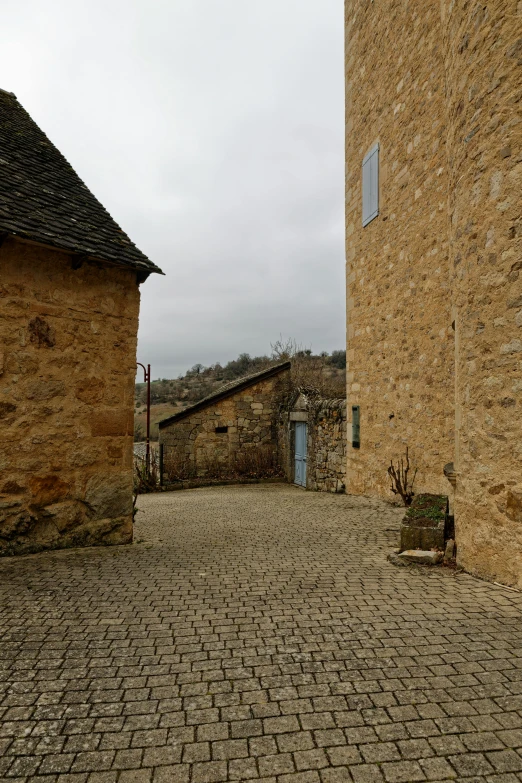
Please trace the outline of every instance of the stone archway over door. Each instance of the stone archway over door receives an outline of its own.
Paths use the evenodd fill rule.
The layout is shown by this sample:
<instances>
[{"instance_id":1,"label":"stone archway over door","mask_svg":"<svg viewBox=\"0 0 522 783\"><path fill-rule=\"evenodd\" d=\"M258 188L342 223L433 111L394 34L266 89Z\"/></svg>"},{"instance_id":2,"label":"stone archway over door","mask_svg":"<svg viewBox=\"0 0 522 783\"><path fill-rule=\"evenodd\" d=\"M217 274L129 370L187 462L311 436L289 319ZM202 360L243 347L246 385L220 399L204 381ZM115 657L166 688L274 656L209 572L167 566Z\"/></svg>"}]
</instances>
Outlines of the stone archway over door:
<instances>
[{"instance_id":1,"label":"stone archway over door","mask_svg":"<svg viewBox=\"0 0 522 783\"><path fill-rule=\"evenodd\" d=\"M294 464L295 462L294 483L301 486L306 487L307 483L307 423L296 421L294 425L295 429L295 438L294 436L295 447Z\"/></svg>"}]
</instances>

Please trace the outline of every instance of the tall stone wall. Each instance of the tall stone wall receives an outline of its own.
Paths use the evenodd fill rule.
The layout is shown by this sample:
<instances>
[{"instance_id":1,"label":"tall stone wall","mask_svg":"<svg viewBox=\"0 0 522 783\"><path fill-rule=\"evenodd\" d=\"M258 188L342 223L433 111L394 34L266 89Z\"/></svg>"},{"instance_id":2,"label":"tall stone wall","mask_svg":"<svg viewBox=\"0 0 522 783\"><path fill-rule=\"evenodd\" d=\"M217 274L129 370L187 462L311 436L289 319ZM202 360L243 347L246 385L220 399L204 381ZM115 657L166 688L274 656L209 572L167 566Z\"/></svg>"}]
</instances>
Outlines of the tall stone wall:
<instances>
[{"instance_id":1,"label":"tall stone wall","mask_svg":"<svg viewBox=\"0 0 522 783\"><path fill-rule=\"evenodd\" d=\"M447 215L448 169L445 145L446 127L440 0L390 0L371 3L366 0L346 1L346 55L347 355L348 413L353 405L360 406L360 450L348 445L347 492L390 496L386 466L409 447L410 459L418 468L417 489L446 494L451 487L443 475L443 466L454 458L454 348L448 268L448 238ZM361 165L364 157L377 141L380 146L380 215L362 228Z\"/></svg>"},{"instance_id":2,"label":"tall stone wall","mask_svg":"<svg viewBox=\"0 0 522 783\"><path fill-rule=\"evenodd\" d=\"M521 207L522 181L522 125L519 114L522 97L521 67L522 63L522 4L516 0L492 0L486 3L446 0L442 3L447 94L451 261L451 274L457 342L456 355L457 442L456 457L457 485L454 505L459 562L473 573L522 587L522 277L522 230Z\"/></svg>"},{"instance_id":3,"label":"tall stone wall","mask_svg":"<svg viewBox=\"0 0 522 783\"><path fill-rule=\"evenodd\" d=\"M285 370L277 375L263 379L252 385L160 428L160 442L164 447L164 467L167 481L195 478L231 478L241 475L270 475L279 472L279 463L277 433L277 415L279 403L286 392L289 372Z\"/></svg>"},{"instance_id":4,"label":"tall stone wall","mask_svg":"<svg viewBox=\"0 0 522 783\"><path fill-rule=\"evenodd\" d=\"M518 111L522 96L521 47L522 4L517 0L466 1L429 0L371 3L346 1L347 142L347 239L349 404L361 405L361 450L349 449L348 490L382 492L375 456L408 444L413 462L420 467L417 488L451 494L439 471L444 461L455 461L456 485L454 504L458 561L467 571L522 587L522 418L519 413L522 388L522 229L520 210L522 125ZM361 159L376 140L381 143L380 217L361 228Z\"/></svg>"},{"instance_id":5,"label":"tall stone wall","mask_svg":"<svg viewBox=\"0 0 522 783\"><path fill-rule=\"evenodd\" d=\"M0 554L23 553L48 548L98 544L118 544L132 541L132 480L133 404L139 295L135 271L87 263L73 271L70 256L7 238L0 250L0 422Z\"/></svg>"}]
</instances>

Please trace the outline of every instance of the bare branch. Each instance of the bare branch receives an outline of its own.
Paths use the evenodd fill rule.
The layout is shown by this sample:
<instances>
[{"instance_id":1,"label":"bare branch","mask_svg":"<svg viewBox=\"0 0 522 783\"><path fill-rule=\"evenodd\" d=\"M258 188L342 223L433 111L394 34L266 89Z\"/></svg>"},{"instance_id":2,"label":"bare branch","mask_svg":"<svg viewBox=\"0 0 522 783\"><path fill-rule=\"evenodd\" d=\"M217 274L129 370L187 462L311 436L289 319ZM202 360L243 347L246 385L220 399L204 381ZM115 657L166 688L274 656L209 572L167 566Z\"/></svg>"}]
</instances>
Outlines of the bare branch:
<instances>
[{"instance_id":1,"label":"bare branch","mask_svg":"<svg viewBox=\"0 0 522 783\"><path fill-rule=\"evenodd\" d=\"M392 460L387 472L391 480L391 491L395 494L400 495L405 506L411 505L414 495L413 487L417 471L416 467L414 471L413 478L410 483L408 477L410 468L410 464L408 448L406 447L405 462L402 456L397 460L397 467L395 467Z\"/></svg>"}]
</instances>

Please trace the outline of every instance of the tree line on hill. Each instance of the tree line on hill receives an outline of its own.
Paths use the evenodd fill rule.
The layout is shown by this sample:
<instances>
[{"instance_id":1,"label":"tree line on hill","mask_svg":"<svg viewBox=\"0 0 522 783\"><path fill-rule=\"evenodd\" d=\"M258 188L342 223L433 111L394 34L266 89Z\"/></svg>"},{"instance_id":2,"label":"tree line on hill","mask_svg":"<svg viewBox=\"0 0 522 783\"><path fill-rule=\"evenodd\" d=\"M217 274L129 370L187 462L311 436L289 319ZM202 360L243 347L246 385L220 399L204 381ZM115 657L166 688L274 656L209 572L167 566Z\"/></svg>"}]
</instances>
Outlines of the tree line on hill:
<instances>
[{"instance_id":1,"label":"tree line on hill","mask_svg":"<svg viewBox=\"0 0 522 783\"><path fill-rule=\"evenodd\" d=\"M151 383L151 404L156 405L169 403L181 409L195 403L217 391L221 386L260 371L285 360L292 360L293 386L327 397L336 397L340 398L345 396L345 380L346 354L345 350L336 350L331 353L324 351L315 355L311 349L303 348L293 340L279 340L271 345L271 355L251 357L248 353L241 353L237 358L224 365L219 363L206 367L200 363L196 364L184 374L180 374L177 379L159 379ZM135 393L136 409L146 405L146 387L144 383L137 383Z\"/></svg>"}]
</instances>

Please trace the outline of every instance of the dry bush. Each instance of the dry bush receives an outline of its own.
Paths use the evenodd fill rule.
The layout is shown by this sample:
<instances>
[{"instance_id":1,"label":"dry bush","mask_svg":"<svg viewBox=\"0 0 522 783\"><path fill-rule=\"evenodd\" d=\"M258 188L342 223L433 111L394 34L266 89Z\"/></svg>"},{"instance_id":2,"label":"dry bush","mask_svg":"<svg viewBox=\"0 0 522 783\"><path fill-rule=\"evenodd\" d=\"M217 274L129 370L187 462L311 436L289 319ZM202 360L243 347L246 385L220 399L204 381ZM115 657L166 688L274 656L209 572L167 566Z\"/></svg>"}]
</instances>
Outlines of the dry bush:
<instances>
[{"instance_id":1,"label":"dry bush","mask_svg":"<svg viewBox=\"0 0 522 783\"><path fill-rule=\"evenodd\" d=\"M158 491L160 487L160 474L158 457L155 449L151 448L149 457L151 466L147 469L146 459L134 454L133 467L133 520L138 510L136 506L138 495Z\"/></svg>"},{"instance_id":2,"label":"dry bush","mask_svg":"<svg viewBox=\"0 0 522 783\"><path fill-rule=\"evenodd\" d=\"M410 467L408 448L406 446L406 454L404 460L401 456L397 462L397 467L395 467L392 460L390 465L387 471L391 481L391 490L395 495L399 495L406 507L410 506L413 500L415 494L413 490L414 483L417 472L416 467L412 477L408 476Z\"/></svg>"},{"instance_id":3,"label":"dry bush","mask_svg":"<svg viewBox=\"0 0 522 783\"><path fill-rule=\"evenodd\" d=\"M191 460L190 455L185 452L184 447L176 448L172 448L164 446L163 469L168 481L184 481L199 478L218 479L228 477L226 474L230 472L227 465L220 462L215 454L211 452L205 452L199 454L197 460Z\"/></svg>"},{"instance_id":4,"label":"dry bush","mask_svg":"<svg viewBox=\"0 0 522 783\"><path fill-rule=\"evenodd\" d=\"M231 463L220 461L213 452L205 452L196 463L190 460L188 455L180 449L165 447L164 454L164 474L168 481L174 482L195 479L229 480L245 478L270 478L282 475L276 448L272 445L254 445L237 453Z\"/></svg>"},{"instance_id":5,"label":"dry bush","mask_svg":"<svg viewBox=\"0 0 522 783\"><path fill-rule=\"evenodd\" d=\"M255 446L243 450L237 454L234 463L234 472L238 477L253 478L269 478L281 476L283 475L279 461L277 451L273 446L267 444Z\"/></svg>"},{"instance_id":6,"label":"dry bush","mask_svg":"<svg viewBox=\"0 0 522 783\"><path fill-rule=\"evenodd\" d=\"M293 338L284 339L281 335L276 342L271 344L272 354L272 359L279 362L286 361L291 361L291 384L293 392L305 393L308 397L329 398L346 398L346 382L345 371L325 362L325 356L313 355L311 348L305 348Z\"/></svg>"},{"instance_id":7,"label":"dry bush","mask_svg":"<svg viewBox=\"0 0 522 783\"><path fill-rule=\"evenodd\" d=\"M230 478L229 474L230 472L228 464L223 462L218 459L215 453L209 451L205 451L203 456L201 469L202 469L204 478L213 479L221 479Z\"/></svg>"},{"instance_id":8,"label":"dry bush","mask_svg":"<svg viewBox=\"0 0 522 783\"><path fill-rule=\"evenodd\" d=\"M197 474L195 464L190 460L189 455L185 453L184 448L172 448L164 445L163 469L168 481L181 481L195 478Z\"/></svg>"}]
</instances>

